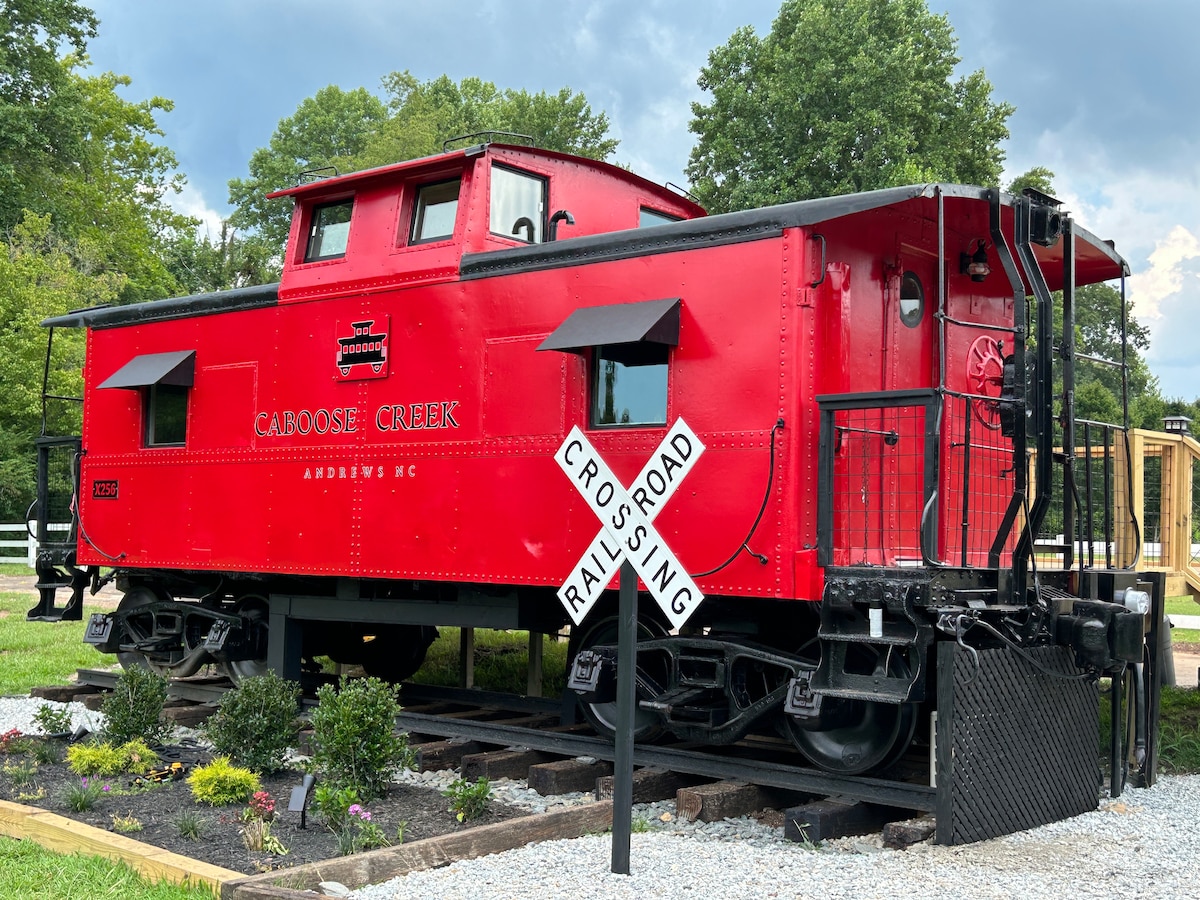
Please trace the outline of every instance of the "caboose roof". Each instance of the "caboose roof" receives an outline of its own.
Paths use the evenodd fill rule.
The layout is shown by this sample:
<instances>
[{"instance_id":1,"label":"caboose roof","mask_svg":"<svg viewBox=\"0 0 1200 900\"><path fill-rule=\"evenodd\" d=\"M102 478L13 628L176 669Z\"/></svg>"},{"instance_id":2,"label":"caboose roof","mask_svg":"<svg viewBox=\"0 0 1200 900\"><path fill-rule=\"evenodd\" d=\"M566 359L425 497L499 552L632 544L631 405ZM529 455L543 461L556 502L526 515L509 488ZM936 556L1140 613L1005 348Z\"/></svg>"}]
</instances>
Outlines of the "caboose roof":
<instances>
[{"instance_id":1,"label":"caboose roof","mask_svg":"<svg viewBox=\"0 0 1200 900\"><path fill-rule=\"evenodd\" d=\"M685 220L647 229L632 229L589 235L556 242L462 254L458 275L466 280L744 242L781 235L786 228L813 226L890 207L937 222L939 201L949 208L958 203L988 204L992 189L954 184L924 184L788 203L765 208ZM279 284L273 284L124 306L79 311L45 320L45 326L102 328L270 305L279 301ZM1072 222L1076 260L1076 285L1109 281L1129 274L1129 266L1109 241L1104 241ZM293 188L271 196L300 196L310 192L327 194L336 189L345 190L424 165L484 152L479 147L359 172ZM1051 291L1062 288L1062 239L1052 247L1032 247ZM625 178L637 177L604 163L532 148L512 147L515 151L535 153L582 165L612 169ZM1000 201L1010 218L1006 233L1011 233L1011 211L1017 198L1002 192Z\"/></svg>"},{"instance_id":2,"label":"caboose roof","mask_svg":"<svg viewBox=\"0 0 1200 900\"><path fill-rule=\"evenodd\" d=\"M576 238L572 241L463 255L460 274L465 279L493 276L512 271L549 268L733 243L778 236L787 228L812 226L885 208L907 207L915 214L936 222L938 200L988 203L992 189L956 184L921 184L808 200L678 222L660 229L627 231ZM1076 283L1081 285L1110 280L1129 274L1128 265L1111 244L1073 223L1072 227L1076 240ZM1033 247L1052 291L1061 288L1062 240L1052 247ZM1016 199L1014 195L1001 193L1001 205L1011 210Z\"/></svg>"}]
</instances>

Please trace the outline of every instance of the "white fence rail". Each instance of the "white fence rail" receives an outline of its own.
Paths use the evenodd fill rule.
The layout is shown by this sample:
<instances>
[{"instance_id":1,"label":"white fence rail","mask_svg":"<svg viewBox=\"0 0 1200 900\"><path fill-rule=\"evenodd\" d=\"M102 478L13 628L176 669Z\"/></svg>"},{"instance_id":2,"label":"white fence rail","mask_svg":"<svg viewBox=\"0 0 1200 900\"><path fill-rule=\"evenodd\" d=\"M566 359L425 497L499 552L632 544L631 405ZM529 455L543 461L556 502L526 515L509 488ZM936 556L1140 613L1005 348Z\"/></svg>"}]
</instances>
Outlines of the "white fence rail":
<instances>
[{"instance_id":1,"label":"white fence rail","mask_svg":"<svg viewBox=\"0 0 1200 900\"><path fill-rule=\"evenodd\" d=\"M16 539L0 539L0 563L23 563L32 568L35 563L37 552L37 542L32 535L36 528L36 523L0 524L0 535L6 536L14 533L20 536ZM71 526L66 523L52 523L48 525L50 531L68 532Z\"/></svg>"}]
</instances>

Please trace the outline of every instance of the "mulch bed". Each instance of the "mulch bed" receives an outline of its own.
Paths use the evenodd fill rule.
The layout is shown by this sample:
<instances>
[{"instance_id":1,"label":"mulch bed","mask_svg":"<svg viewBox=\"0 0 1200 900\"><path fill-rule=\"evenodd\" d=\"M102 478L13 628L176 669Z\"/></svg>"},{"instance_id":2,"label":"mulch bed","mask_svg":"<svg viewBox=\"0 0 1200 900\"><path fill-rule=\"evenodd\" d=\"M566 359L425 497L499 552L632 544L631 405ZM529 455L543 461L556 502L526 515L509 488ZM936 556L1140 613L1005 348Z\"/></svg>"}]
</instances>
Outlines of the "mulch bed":
<instances>
[{"instance_id":1,"label":"mulch bed","mask_svg":"<svg viewBox=\"0 0 1200 900\"><path fill-rule=\"evenodd\" d=\"M262 786L276 801L276 814L271 830L289 852L285 855L248 850L242 841L240 816L246 805L214 808L194 801L186 781L172 781L135 789L131 775L99 779L112 788L89 812L72 812L62 799L63 788L80 780L64 763L38 765L36 774L26 782L11 770L33 757L0 754L0 799L44 809L191 858L245 874L255 874L330 859L339 855L337 840L318 814L310 810L306 828L300 829L300 813L286 810L292 788L301 783L302 772L286 772L262 778ZM446 796L435 790L393 783L386 796L365 805L390 842L397 845L397 829L402 826L405 843L524 816L526 812L492 800L482 818L459 824ZM190 810L203 818L203 828L198 841L183 836L177 823ZM137 832L114 828L114 817L136 820L142 826Z\"/></svg>"}]
</instances>

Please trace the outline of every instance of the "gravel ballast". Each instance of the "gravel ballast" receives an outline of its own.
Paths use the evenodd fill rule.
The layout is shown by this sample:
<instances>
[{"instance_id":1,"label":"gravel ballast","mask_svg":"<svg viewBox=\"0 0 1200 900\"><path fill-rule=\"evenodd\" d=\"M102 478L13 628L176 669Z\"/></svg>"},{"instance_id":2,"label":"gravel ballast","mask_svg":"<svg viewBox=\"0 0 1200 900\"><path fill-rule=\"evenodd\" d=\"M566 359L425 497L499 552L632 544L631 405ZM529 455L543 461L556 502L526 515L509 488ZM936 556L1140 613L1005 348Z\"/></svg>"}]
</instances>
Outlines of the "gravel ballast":
<instances>
[{"instance_id":1,"label":"gravel ballast","mask_svg":"<svg viewBox=\"0 0 1200 900\"><path fill-rule=\"evenodd\" d=\"M1020 897L1024 900L1107 900L1116 896L1180 900L1200 897L1200 776L1163 776L1152 789L1129 789L1118 799L1103 799L1096 811L1026 832L964 846L941 846L926 842L900 852L882 849L878 835L829 841L816 850L783 840L783 830L746 817L714 823L679 822L672 801L634 806L634 826L648 831L632 834L629 877L611 873L611 835L548 842L410 875L351 892L355 900L387 900L412 896L470 900L494 896L543 899L589 896L612 898L696 897L713 898L788 898L922 900ZM585 793L543 798L520 782L501 780L493 785L497 799L538 812L591 802ZM12 728L36 733L32 717L47 700L0 697L0 734ZM399 780L436 788L456 777L454 772L404 773ZM103 717L79 704L68 704L74 725L99 730Z\"/></svg>"}]
</instances>

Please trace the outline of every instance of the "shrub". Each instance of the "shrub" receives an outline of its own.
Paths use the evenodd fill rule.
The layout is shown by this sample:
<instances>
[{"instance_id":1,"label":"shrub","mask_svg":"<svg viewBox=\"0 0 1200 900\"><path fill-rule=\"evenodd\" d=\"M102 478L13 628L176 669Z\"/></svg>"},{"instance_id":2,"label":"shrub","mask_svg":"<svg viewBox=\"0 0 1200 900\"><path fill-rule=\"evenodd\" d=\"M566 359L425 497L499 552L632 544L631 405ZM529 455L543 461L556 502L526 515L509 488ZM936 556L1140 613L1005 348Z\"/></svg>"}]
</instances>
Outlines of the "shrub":
<instances>
[{"instance_id":1,"label":"shrub","mask_svg":"<svg viewBox=\"0 0 1200 900\"><path fill-rule=\"evenodd\" d=\"M139 739L125 743L118 748L107 742L71 745L67 750L67 760L69 768L77 774L111 776L126 772L143 772L152 767L158 758L145 742Z\"/></svg>"},{"instance_id":2,"label":"shrub","mask_svg":"<svg viewBox=\"0 0 1200 900\"><path fill-rule=\"evenodd\" d=\"M296 716L301 690L298 684L281 678L272 671L264 675L248 678L221 699L218 709L202 729L218 753L230 757L234 762L259 772L268 773L284 768L287 751L297 744Z\"/></svg>"},{"instance_id":3,"label":"shrub","mask_svg":"<svg viewBox=\"0 0 1200 900\"><path fill-rule=\"evenodd\" d=\"M174 823L181 836L188 840L199 841L204 834L206 829L206 820L193 810L182 810L175 819Z\"/></svg>"},{"instance_id":4,"label":"shrub","mask_svg":"<svg viewBox=\"0 0 1200 900\"><path fill-rule=\"evenodd\" d=\"M124 771L126 759L120 750L108 742L91 744L72 744L67 750L67 763L72 772L82 776L112 776Z\"/></svg>"},{"instance_id":5,"label":"shrub","mask_svg":"<svg viewBox=\"0 0 1200 900\"><path fill-rule=\"evenodd\" d=\"M45 736L66 734L71 731L71 715L69 709L64 705L58 704L44 703L33 716L33 721L37 726L40 734Z\"/></svg>"},{"instance_id":6,"label":"shrub","mask_svg":"<svg viewBox=\"0 0 1200 900\"><path fill-rule=\"evenodd\" d=\"M491 798L490 782L485 778L480 778L473 783L460 778L451 783L447 790L443 791L443 795L449 797L451 811L455 812L458 821L472 820L483 815Z\"/></svg>"},{"instance_id":7,"label":"shrub","mask_svg":"<svg viewBox=\"0 0 1200 900\"><path fill-rule=\"evenodd\" d=\"M104 699L102 710L106 720L103 735L111 744L122 744L141 738L151 744L161 744L171 733L173 726L162 719L162 711L166 701L168 683L166 679L149 669L135 666L121 672L112 693Z\"/></svg>"},{"instance_id":8,"label":"shrub","mask_svg":"<svg viewBox=\"0 0 1200 900\"><path fill-rule=\"evenodd\" d=\"M392 774L397 770L411 764L412 755L405 736L395 732L395 719L401 710L392 685L374 677L342 681L338 690L326 683L317 690L318 705L311 715L314 748L313 762L317 775L331 788L354 788L365 802L383 795Z\"/></svg>"},{"instance_id":9,"label":"shrub","mask_svg":"<svg viewBox=\"0 0 1200 900\"><path fill-rule=\"evenodd\" d=\"M246 768L234 766L227 757L218 756L209 764L196 768L187 779L193 798L198 802L216 806L228 805L246 802L250 796L261 789L261 783L258 775Z\"/></svg>"}]
</instances>

